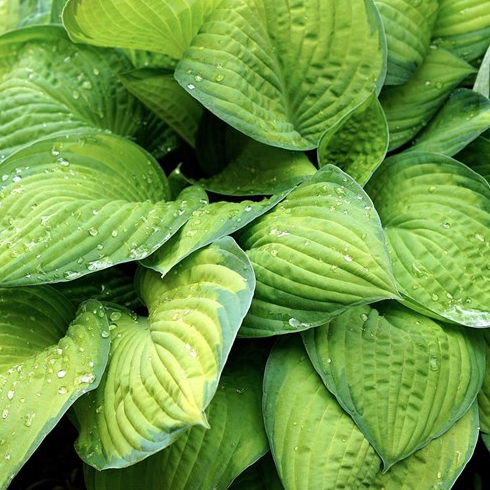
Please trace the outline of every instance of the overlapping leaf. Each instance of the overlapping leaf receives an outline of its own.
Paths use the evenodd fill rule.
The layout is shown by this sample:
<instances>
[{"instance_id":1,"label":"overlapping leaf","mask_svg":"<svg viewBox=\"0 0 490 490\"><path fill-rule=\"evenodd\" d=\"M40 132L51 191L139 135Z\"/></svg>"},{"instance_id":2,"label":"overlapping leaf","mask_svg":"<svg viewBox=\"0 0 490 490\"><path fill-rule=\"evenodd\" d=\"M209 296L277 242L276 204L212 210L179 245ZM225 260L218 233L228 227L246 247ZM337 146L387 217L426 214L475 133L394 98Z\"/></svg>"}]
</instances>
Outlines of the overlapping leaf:
<instances>
[{"instance_id":1,"label":"overlapping leaf","mask_svg":"<svg viewBox=\"0 0 490 490\"><path fill-rule=\"evenodd\" d=\"M110 342L107 318L101 304L96 301L85 302L74 320L75 313L66 299L50 287L43 286L35 288L0 288L0 458L2 462L0 474L0 488L4 490L22 466L75 400L98 385L107 362Z\"/></svg>"},{"instance_id":2,"label":"overlapping leaf","mask_svg":"<svg viewBox=\"0 0 490 490\"><path fill-rule=\"evenodd\" d=\"M385 38L377 11L372 0L348 0L341 2L330 0L303 0L296 3L293 9L286 0L224 0L208 16L178 65L175 75L180 84L212 112L231 125L251 137L267 144L289 149L302 150L316 148L323 132L367 97L372 91L379 91L385 74Z\"/></svg>"},{"instance_id":3,"label":"overlapping leaf","mask_svg":"<svg viewBox=\"0 0 490 490\"><path fill-rule=\"evenodd\" d=\"M132 48L160 52L179 59L201 26L208 13L214 9L221 0L180 0L176 2L163 2L159 0L147 0L143 3L139 0L68 0L63 13L63 23L74 41L102 46Z\"/></svg>"},{"instance_id":4,"label":"overlapping leaf","mask_svg":"<svg viewBox=\"0 0 490 490\"><path fill-rule=\"evenodd\" d=\"M363 306L351 309L335 318L328 324L303 333L303 339L312 362L327 387L336 397L383 459L385 469L404 459L448 430L469 408L475 400L482 383L485 369L485 351L482 345L482 332L439 323L394 303L380 309Z\"/></svg>"},{"instance_id":5,"label":"overlapping leaf","mask_svg":"<svg viewBox=\"0 0 490 490\"><path fill-rule=\"evenodd\" d=\"M411 150L438 153L452 156L490 127L490 100L477 92L462 88L454 91L448 100L427 126L415 140Z\"/></svg>"},{"instance_id":6,"label":"overlapping leaf","mask_svg":"<svg viewBox=\"0 0 490 490\"><path fill-rule=\"evenodd\" d=\"M490 95L490 46L489 46L481 63L477 74L473 88L477 92L488 98Z\"/></svg>"},{"instance_id":7,"label":"overlapping leaf","mask_svg":"<svg viewBox=\"0 0 490 490\"><path fill-rule=\"evenodd\" d=\"M257 286L251 308L240 331L242 336L265 336L302 330L324 323L350 306L372 302L380 299L397 297L391 271L390 263L378 217L371 201L362 188L346 174L332 165L327 165L289 194L286 199L237 234L238 241L246 251L253 265L257 278Z\"/></svg>"},{"instance_id":8,"label":"overlapping leaf","mask_svg":"<svg viewBox=\"0 0 490 490\"><path fill-rule=\"evenodd\" d=\"M37 138L57 134L64 134L86 128L108 129L123 136L135 137L143 128L148 131L144 106L114 77L116 73L131 69L131 63L119 52L72 44L61 27L49 26L40 26L13 31L1 37L0 42L0 155L4 157L15 149L32 142Z\"/></svg>"},{"instance_id":9,"label":"overlapping leaf","mask_svg":"<svg viewBox=\"0 0 490 490\"><path fill-rule=\"evenodd\" d=\"M439 0L439 6L437 20L432 33L434 42L438 45L453 52L462 58L468 61L475 60L484 54L489 44L488 40L490 35L490 0Z\"/></svg>"},{"instance_id":10,"label":"overlapping leaf","mask_svg":"<svg viewBox=\"0 0 490 490\"><path fill-rule=\"evenodd\" d=\"M268 442L264 431L261 405L262 385L265 357L258 349L246 348L228 362L221 377L220 385L207 410L207 416L210 428L194 427L180 437L169 447L135 465L122 469L99 472L87 466L85 473L88 490L160 490L165 487L174 490L207 490L211 489L222 490L228 488L233 479L268 450Z\"/></svg>"},{"instance_id":11,"label":"overlapping leaf","mask_svg":"<svg viewBox=\"0 0 490 490\"><path fill-rule=\"evenodd\" d=\"M368 181L374 171L383 160L387 151L389 138L387 123L383 110L374 92L361 104L325 132L320 141L317 156L320 165L335 164L350 175L362 186Z\"/></svg>"},{"instance_id":12,"label":"overlapping leaf","mask_svg":"<svg viewBox=\"0 0 490 490\"><path fill-rule=\"evenodd\" d=\"M142 261L143 265L164 274L191 253L225 236L233 233L242 228L272 208L286 196L282 195L256 202L252 201L244 201L240 203L224 202L213 202L194 211L184 226L153 254Z\"/></svg>"},{"instance_id":13,"label":"overlapping leaf","mask_svg":"<svg viewBox=\"0 0 490 490\"><path fill-rule=\"evenodd\" d=\"M253 271L245 255L230 237L226 238L188 257L163 278L153 271L142 270L138 280L140 294L149 311L149 318L136 317L123 310L115 310L108 316L113 323L112 336L111 360L100 386L94 393L75 406L82 430L77 443L77 450L85 461L98 469L125 467L143 459L167 446L191 426L209 427L204 412L213 397L223 368L241 322L249 306L254 286Z\"/></svg>"},{"instance_id":14,"label":"overlapping leaf","mask_svg":"<svg viewBox=\"0 0 490 490\"><path fill-rule=\"evenodd\" d=\"M349 416L340 406L335 398L325 387L310 362L298 336L288 336L278 341L274 348L267 363L264 384L264 420L273 455L279 475L286 489L305 490L326 490L358 488L364 483L371 482L380 468L380 460L375 451Z\"/></svg>"},{"instance_id":15,"label":"overlapping leaf","mask_svg":"<svg viewBox=\"0 0 490 490\"><path fill-rule=\"evenodd\" d=\"M481 175L490 183L490 140L480 136L467 146L459 153L454 157L458 160L462 162Z\"/></svg>"},{"instance_id":16,"label":"overlapping leaf","mask_svg":"<svg viewBox=\"0 0 490 490\"><path fill-rule=\"evenodd\" d=\"M485 327L490 325L490 317L487 298L490 293L490 283L487 276L490 260L490 186L483 178L457 161L445 156L426 153L409 152L389 159L384 162L367 185L367 191L372 198L380 215L391 254L395 276L400 292L414 304L420 304L428 311L452 321L474 327Z\"/></svg>"},{"instance_id":17,"label":"overlapping leaf","mask_svg":"<svg viewBox=\"0 0 490 490\"><path fill-rule=\"evenodd\" d=\"M388 49L388 57L387 74L385 83L389 85L399 85L407 82L422 63L428 51L432 32L437 16L438 0L428 0L417 2L412 2L408 0L375 0L381 16L386 34Z\"/></svg>"},{"instance_id":18,"label":"overlapping leaf","mask_svg":"<svg viewBox=\"0 0 490 490\"><path fill-rule=\"evenodd\" d=\"M487 358L486 365L485 376L481 391L478 395L479 418L481 431L490 434L490 335L488 330L484 330L484 337L485 347Z\"/></svg>"},{"instance_id":19,"label":"overlapping leaf","mask_svg":"<svg viewBox=\"0 0 490 490\"><path fill-rule=\"evenodd\" d=\"M442 49L429 50L425 60L408 82L400 86L388 86L384 88L380 96L380 101L388 122L390 137L389 150L394 150L410 140L424 127L450 94L465 77L474 72L474 68L451 53Z\"/></svg>"},{"instance_id":20,"label":"overlapping leaf","mask_svg":"<svg viewBox=\"0 0 490 490\"><path fill-rule=\"evenodd\" d=\"M202 191L190 189L184 191L180 200L165 202L169 192L166 178L155 160L139 147L129 141L109 134L87 133L61 139L53 138L40 141L13 154L0 165L0 203L2 211L0 218L0 271L1 283L10 285L52 282L74 279L84 274L109 267L114 264L143 258L149 255L175 233L197 207L201 206Z\"/></svg>"}]
</instances>

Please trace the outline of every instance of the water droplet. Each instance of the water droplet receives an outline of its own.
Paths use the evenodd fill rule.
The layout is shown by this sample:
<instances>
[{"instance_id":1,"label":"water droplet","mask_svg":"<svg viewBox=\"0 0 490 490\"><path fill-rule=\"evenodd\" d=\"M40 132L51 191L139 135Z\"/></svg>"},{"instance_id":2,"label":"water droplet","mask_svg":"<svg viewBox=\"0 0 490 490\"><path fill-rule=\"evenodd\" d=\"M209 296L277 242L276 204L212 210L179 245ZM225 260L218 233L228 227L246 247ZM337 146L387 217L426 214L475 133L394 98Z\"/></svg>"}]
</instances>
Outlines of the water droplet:
<instances>
[{"instance_id":1,"label":"water droplet","mask_svg":"<svg viewBox=\"0 0 490 490\"><path fill-rule=\"evenodd\" d=\"M345 261L348 262L352 262L353 260L351 256L349 255L345 255L344 258Z\"/></svg>"},{"instance_id":2,"label":"water droplet","mask_svg":"<svg viewBox=\"0 0 490 490\"><path fill-rule=\"evenodd\" d=\"M8 408L4 408L2 412L2 419L6 419L7 418L9 414L9 410Z\"/></svg>"},{"instance_id":3,"label":"water droplet","mask_svg":"<svg viewBox=\"0 0 490 490\"><path fill-rule=\"evenodd\" d=\"M368 315L364 313L362 315L361 313L361 318L364 322L368 320Z\"/></svg>"},{"instance_id":4,"label":"water droplet","mask_svg":"<svg viewBox=\"0 0 490 490\"><path fill-rule=\"evenodd\" d=\"M113 237L117 237L118 236L118 232L117 230L113 230L111 233L112 238Z\"/></svg>"},{"instance_id":5,"label":"water droplet","mask_svg":"<svg viewBox=\"0 0 490 490\"><path fill-rule=\"evenodd\" d=\"M438 362L436 357L432 357L429 362L430 369L433 371L437 371L439 368Z\"/></svg>"},{"instance_id":6,"label":"water droplet","mask_svg":"<svg viewBox=\"0 0 490 490\"><path fill-rule=\"evenodd\" d=\"M111 334L107 331L105 330L101 332L101 337L104 338L108 338L110 335Z\"/></svg>"},{"instance_id":7,"label":"water droplet","mask_svg":"<svg viewBox=\"0 0 490 490\"><path fill-rule=\"evenodd\" d=\"M429 193L433 193L435 191L437 187L435 186L430 186L428 190Z\"/></svg>"},{"instance_id":8,"label":"water droplet","mask_svg":"<svg viewBox=\"0 0 490 490\"><path fill-rule=\"evenodd\" d=\"M431 85L431 81L430 80L426 80L424 84L424 85L428 87L429 86Z\"/></svg>"},{"instance_id":9,"label":"water droplet","mask_svg":"<svg viewBox=\"0 0 490 490\"><path fill-rule=\"evenodd\" d=\"M99 232L97 228L95 227L90 227L88 230L88 231L91 236L95 236L98 235Z\"/></svg>"},{"instance_id":10,"label":"water droplet","mask_svg":"<svg viewBox=\"0 0 490 490\"><path fill-rule=\"evenodd\" d=\"M244 208L246 212L248 212L252 211L253 207L252 209L252 206L248 205L246 206L244 207L246 208Z\"/></svg>"},{"instance_id":11,"label":"water droplet","mask_svg":"<svg viewBox=\"0 0 490 490\"><path fill-rule=\"evenodd\" d=\"M294 318L290 318L288 322L290 326L294 328L298 328L299 327L301 323L298 319Z\"/></svg>"},{"instance_id":12,"label":"water droplet","mask_svg":"<svg viewBox=\"0 0 490 490\"><path fill-rule=\"evenodd\" d=\"M15 394L13 390L9 390L7 393L7 397L10 401L11 400L13 399Z\"/></svg>"},{"instance_id":13,"label":"water droplet","mask_svg":"<svg viewBox=\"0 0 490 490\"><path fill-rule=\"evenodd\" d=\"M476 236L475 237L478 241L485 242L485 238L480 234L478 233L474 235Z\"/></svg>"},{"instance_id":14,"label":"water droplet","mask_svg":"<svg viewBox=\"0 0 490 490\"><path fill-rule=\"evenodd\" d=\"M297 452L299 448L298 446L294 446L294 451Z\"/></svg>"},{"instance_id":15,"label":"water droplet","mask_svg":"<svg viewBox=\"0 0 490 490\"><path fill-rule=\"evenodd\" d=\"M35 413L29 413L25 415L24 420L24 424L26 427L30 427L32 424L34 417L35 417Z\"/></svg>"},{"instance_id":16,"label":"water droplet","mask_svg":"<svg viewBox=\"0 0 490 490\"><path fill-rule=\"evenodd\" d=\"M196 82L201 82L203 79L201 75L195 75L194 78Z\"/></svg>"},{"instance_id":17,"label":"water droplet","mask_svg":"<svg viewBox=\"0 0 490 490\"><path fill-rule=\"evenodd\" d=\"M446 222L444 222L443 221L442 226L445 229L449 229L451 227L450 223Z\"/></svg>"},{"instance_id":18,"label":"water droplet","mask_svg":"<svg viewBox=\"0 0 490 490\"><path fill-rule=\"evenodd\" d=\"M60 379L65 377L67 373L65 370L61 370L57 372L57 377L60 378Z\"/></svg>"},{"instance_id":19,"label":"water droplet","mask_svg":"<svg viewBox=\"0 0 490 490\"><path fill-rule=\"evenodd\" d=\"M434 293L434 295L433 293L431 297L432 301L434 301L435 302L439 300L439 296L438 295Z\"/></svg>"},{"instance_id":20,"label":"water droplet","mask_svg":"<svg viewBox=\"0 0 490 490\"><path fill-rule=\"evenodd\" d=\"M111 321L117 321L121 318L122 314L121 313L117 311L114 311L110 313L109 317Z\"/></svg>"},{"instance_id":21,"label":"water droplet","mask_svg":"<svg viewBox=\"0 0 490 490\"><path fill-rule=\"evenodd\" d=\"M191 90L195 89L195 85L191 83L189 83L188 85L187 83L187 87L190 91Z\"/></svg>"},{"instance_id":22,"label":"water droplet","mask_svg":"<svg viewBox=\"0 0 490 490\"><path fill-rule=\"evenodd\" d=\"M58 390L58 394L59 394L63 395L67 393L67 391L68 391L66 386L60 386Z\"/></svg>"}]
</instances>

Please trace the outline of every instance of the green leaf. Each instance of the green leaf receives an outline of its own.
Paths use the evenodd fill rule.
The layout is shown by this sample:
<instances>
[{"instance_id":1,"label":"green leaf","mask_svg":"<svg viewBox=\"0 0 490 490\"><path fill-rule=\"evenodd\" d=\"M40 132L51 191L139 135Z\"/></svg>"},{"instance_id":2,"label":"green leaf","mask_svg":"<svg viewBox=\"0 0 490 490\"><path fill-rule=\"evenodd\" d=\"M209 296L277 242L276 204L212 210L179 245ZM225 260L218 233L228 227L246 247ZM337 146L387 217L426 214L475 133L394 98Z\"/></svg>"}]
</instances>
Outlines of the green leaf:
<instances>
[{"instance_id":1,"label":"green leaf","mask_svg":"<svg viewBox=\"0 0 490 490\"><path fill-rule=\"evenodd\" d=\"M130 62L121 53L71 43L61 26L39 26L14 31L0 37L0 160L17 148L43 137L94 128L111 131L123 136L134 137L144 128L148 132L145 108L114 76L120 71L132 69Z\"/></svg>"},{"instance_id":2,"label":"green leaf","mask_svg":"<svg viewBox=\"0 0 490 490\"><path fill-rule=\"evenodd\" d=\"M489 43L490 31L490 0L439 0L438 17L432 33L434 43L453 52L466 61L472 61L484 55Z\"/></svg>"},{"instance_id":3,"label":"green leaf","mask_svg":"<svg viewBox=\"0 0 490 490\"><path fill-rule=\"evenodd\" d=\"M446 156L426 153L409 152L386 160L379 168L365 189L373 199L380 216L391 253L395 277L402 296L414 303L443 318L472 327L485 327L490 325L490 317L487 298L490 293L490 286L486 272L490 264L490 186L483 178L460 163Z\"/></svg>"},{"instance_id":4,"label":"green leaf","mask_svg":"<svg viewBox=\"0 0 490 490\"><path fill-rule=\"evenodd\" d=\"M486 52L477 74L473 89L475 91L479 93L488 98L490 95L490 46Z\"/></svg>"},{"instance_id":5,"label":"green leaf","mask_svg":"<svg viewBox=\"0 0 490 490\"><path fill-rule=\"evenodd\" d=\"M75 313L66 299L50 287L42 286L34 288L0 288L0 410L1 414L0 431L0 458L2 462L0 476L0 488L4 490L22 466L75 400L85 393L97 387L107 362L110 343L107 319L101 304L95 301L84 303L74 320Z\"/></svg>"},{"instance_id":6,"label":"green leaf","mask_svg":"<svg viewBox=\"0 0 490 490\"><path fill-rule=\"evenodd\" d=\"M63 12L63 23L73 41L101 46L120 47L160 52L178 59L182 54L198 31L207 15L219 4L221 0L186 0L167 2L159 0L147 0L143 3L139 0L69 0Z\"/></svg>"},{"instance_id":7,"label":"green leaf","mask_svg":"<svg viewBox=\"0 0 490 490\"><path fill-rule=\"evenodd\" d=\"M214 202L194 211L184 226L153 254L142 261L143 265L159 272L163 275L167 274L176 264L193 252L221 238L231 234L242 228L271 209L286 196L282 195L256 202L247 200L239 203L225 202Z\"/></svg>"},{"instance_id":8,"label":"green leaf","mask_svg":"<svg viewBox=\"0 0 490 490\"><path fill-rule=\"evenodd\" d=\"M118 263L141 259L149 255L171 237L201 203L202 191L194 188L184 190L179 200L164 202L169 192L167 180L158 164L148 153L129 141L113 135L100 133L85 133L60 139L54 138L43 140L17 151L0 164L0 201L2 212L0 219L0 274L2 283L6 285L54 282L73 279Z\"/></svg>"},{"instance_id":9,"label":"green leaf","mask_svg":"<svg viewBox=\"0 0 490 490\"><path fill-rule=\"evenodd\" d=\"M484 177L490 183L490 140L487 139L480 136L463 149L462 151L455 156L455 159L459 160Z\"/></svg>"},{"instance_id":10,"label":"green leaf","mask_svg":"<svg viewBox=\"0 0 490 490\"><path fill-rule=\"evenodd\" d=\"M381 299L397 297L391 271L390 263L379 219L368 196L357 183L339 169L331 165L327 165L289 194L286 199L237 234L237 240L246 251L253 265L258 281L251 308L240 331L241 336L266 336L303 330L324 323L353 305L370 303Z\"/></svg>"},{"instance_id":11,"label":"green leaf","mask_svg":"<svg viewBox=\"0 0 490 490\"><path fill-rule=\"evenodd\" d=\"M312 363L327 387L335 396L382 458L385 470L414 453L445 432L465 413L475 400L482 383L485 367L485 351L482 345L482 332L471 329L461 329L457 326L439 323L394 303L389 303L376 309L368 306L353 308L333 319L330 323L303 333L303 339Z\"/></svg>"},{"instance_id":12,"label":"green leaf","mask_svg":"<svg viewBox=\"0 0 490 490\"><path fill-rule=\"evenodd\" d=\"M75 406L82 430L76 444L76 448L83 460L98 469L125 467L143 459L171 444L191 426L209 427L204 412L214 395L225 363L243 317L249 306L254 286L253 271L246 257L231 238L227 237L189 256L163 278L155 272L143 269L137 278L140 294L149 311L149 318L137 317L121 309L115 309L109 316L112 323L112 338L111 359L99 389Z\"/></svg>"},{"instance_id":13,"label":"green leaf","mask_svg":"<svg viewBox=\"0 0 490 490\"><path fill-rule=\"evenodd\" d=\"M490 335L489 330L484 330L483 332L486 355L486 363L485 376L481 390L478 395L479 421L481 431L490 434Z\"/></svg>"},{"instance_id":14,"label":"green leaf","mask_svg":"<svg viewBox=\"0 0 490 490\"><path fill-rule=\"evenodd\" d=\"M19 14L19 0L8 0L0 3L0 34L15 28L18 22Z\"/></svg>"},{"instance_id":15,"label":"green leaf","mask_svg":"<svg viewBox=\"0 0 490 490\"><path fill-rule=\"evenodd\" d=\"M363 488L367 490L420 490L423 483L423 488L429 488L445 490L450 490L454 484L473 454L478 438L478 411L475 403L460 420L455 423L447 432L410 457L396 464L385 474L379 473L371 485Z\"/></svg>"},{"instance_id":16,"label":"green leaf","mask_svg":"<svg viewBox=\"0 0 490 490\"><path fill-rule=\"evenodd\" d=\"M363 482L369 483L380 469L380 460L374 450L348 415L341 407L335 398L325 387L310 362L298 336L287 336L278 341L272 351L266 367L264 382L264 398L263 405L265 426L278 472L285 488L297 490L322 490L359 488Z\"/></svg>"},{"instance_id":17,"label":"green leaf","mask_svg":"<svg viewBox=\"0 0 490 490\"><path fill-rule=\"evenodd\" d=\"M178 85L173 76L173 72L154 68L143 68L119 76L125 87L179 134L191 146L195 146L195 137L203 109L201 105Z\"/></svg>"},{"instance_id":18,"label":"green leaf","mask_svg":"<svg viewBox=\"0 0 490 490\"><path fill-rule=\"evenodd\" d=\"M380 96L380 101L388 122L390 136L389 151L394 150L411 140L428 122L451 93L464 78L475 71L473 67L460 59L455 55L442 49L430 49L424 61L408 82L400 86L388 86L384 88Z\"/></svg>"},{"instance_id":19,"label":"green leaf","mask_svg":"<svg viewBox=\"0 0 490 490\"><path fill-rule=\"evenodd\" d=\"M220 385L207 410L207 417L211 428L193 427L176 440L171 446L135 465L122 469L99 472L88 466L85 471L88 490L159 490L166 488L174 490L208 489L223 490L229 487L233 479L268 450L268 443L263 424L261 405L263 372L265 363L265 355L257 349L248 346L228 361L220 380Z\"/></svg>"},{"instance_id":20,"label":"green leaf","mask_svg":"<svg viewBox=\"0 0 490 490\"><path fill-rule=\"evenodd\" d=\"M230 125L259 141L274 146L296 150L315 149L323 132L341 117L349 112L375 90L379 91L385 74L385 40L380 18L372 0L346 0L342 2L331 0L302 0L295 3L294 8L285 0L224 0L208 17L179 62L175 74L177 81L207 108Z\"/></svg>"},{"instance_id":21,"label":"green leaf","mask_svg":"<svg viewBox=\"0 0 490 490\"><path fill-rule=\"evenodd\" d=\"M361 104L326 131L320 141L317 156L318 162L320 166L330 163L338 166L347 173L362 186L368 181L374 171L384 159L388 146L389 137L387 123L383 110L374 92Z\"/></svg>"},{"instance_id":22,"label":"green leaf","mask_svg":"<svg viewBox=\"0 0 490 490\"><path fill-rule=\"evenodd\" d=\"M399 85L407 82L422 63L428 51L432 32L437 16L439 0L428 0L417 2L412 2L408 0L374 0L380 13L386 34L388 50L388 60L385 84L390 85Z\"/></svg>"},{"instance_id":23,"label":"green leaf","mask_svg":"<svg viewBox=\"0 0 490 490\"><path fill-rule=\"evenodd\" d=\"M285 490L277 474L277 471L270 453L268 453L254 464L248 468L240 475L237 478L229 488L232 490Z\"/></svg>"},{"instance_id":24,"label":"green leaf","mask_svg":"<svg viewBox=\"0 0 490 490\"><path fill-rule=\"evenodd\" d=\"M462 88L454 91L448 100L431 121L427 127L417 136L410 150L432 152L452 156L490 127L490 100L477 92Z\"/></svg>"}]
</instances>

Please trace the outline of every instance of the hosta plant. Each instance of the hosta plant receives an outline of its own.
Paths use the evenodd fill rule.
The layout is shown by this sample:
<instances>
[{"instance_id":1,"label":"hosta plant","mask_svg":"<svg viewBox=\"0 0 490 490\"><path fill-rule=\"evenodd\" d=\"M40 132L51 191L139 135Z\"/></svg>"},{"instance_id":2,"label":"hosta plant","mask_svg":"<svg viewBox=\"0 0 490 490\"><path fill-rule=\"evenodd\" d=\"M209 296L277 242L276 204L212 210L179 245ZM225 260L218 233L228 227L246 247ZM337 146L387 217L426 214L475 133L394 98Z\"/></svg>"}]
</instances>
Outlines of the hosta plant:
<instances>
[{"instance_id":1,"label":"hosta plant","mask_svg":"<svg viewBox=\"0 0 490 490\"><path fill-rule=\"evenodd\" d=\"M487 365L490 324L490 1L482 0L57 0L0 0L0 489L5 489L60 419L68 417L79 433L74 447L82 460L87 490L301 490L450 489L472 456L479 436L490 447L490 369Z\"/></svg>"}]
</instances>

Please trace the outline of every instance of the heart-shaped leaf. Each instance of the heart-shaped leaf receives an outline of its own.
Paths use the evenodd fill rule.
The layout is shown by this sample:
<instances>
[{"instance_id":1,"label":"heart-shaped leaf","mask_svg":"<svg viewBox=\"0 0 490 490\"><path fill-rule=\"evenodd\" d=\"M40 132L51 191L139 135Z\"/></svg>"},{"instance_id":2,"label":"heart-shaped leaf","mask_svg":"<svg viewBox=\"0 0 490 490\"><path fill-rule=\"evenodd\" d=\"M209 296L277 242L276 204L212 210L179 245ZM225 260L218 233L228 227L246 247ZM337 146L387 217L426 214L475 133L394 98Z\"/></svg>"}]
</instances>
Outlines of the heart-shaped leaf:
<instances>
[{"instance_id":1,"label":"heart-shaped leaf","mask_svg":"<svg viewBox=\"0 0 490 490\"><path fill-rule=\"evenodd\" d=\"M129 60L117 51L97 49L89 46L72 44L61 26L40 26L13 31L0 38L0 160L17 148L30 143L39 138L57 134L61 135L91 128L111 131L124 136L132 137L139 136L142 131L148 133L148 119L145 107L114 77L118 72L132 69Z\"/></svg>"},{"instance_id":2,"label":"heart-shaped leaf","mask_svg":"<svg viewBox=\"0 0 490 490\"><path fill-rule=\"evenodd\" d=\"M68 0L63 12L63 24L74 41L102 46L132 48L164 53L178 59L197 33L208 13L212 11L221 0L183 0L176 2L163 2L159 0L147 0L143 3L139 0Z\"/></svg>"},{"instance_id":3,"label":"heart-shaped leaf","mask_svg":"<svg viewBox=\"0 0 490 490\"><path fill-rule=\"evenodd\" d=\"M372 0L301 0L292 8L287 0L224 0L208 16L177 66L175 74L177 81L212 112L232 126L253 138L269 145L298 150L315 149L323 132L360 103L372 92L380 89L385 74L385 39L378 12Z\"/></svg>"},{"instance_id":4,"label":"heart-shaped leaf","mask_svg":"<svg viewBox=\"0 0 490 490\"><path fill-rule=\"evenodd\" d=\"M332 164L336 165L347 173L362 186L368 181L372 174L385 157L389 139L387 123L383 110L374 92L370 97L325 132L320 141L317 156L319 165Z\"/></svg>"},{"instance_id":5,"label":"heart-shaped leaf","mask_svg":"<svg viewBox=\"0 0 490 490\"><path fill-rule=\"evenodd\" d=\"M489 330L485 329L483 333L484 337L487 363L486 364L485 376L481 390L478 395L479 418L481 431L490 434L490 335Z\"/></svg>"},{"instance_id":6,"label":"heart-shaped leaf","mask_svg":"<svg viewBox=\"0 0 490 490\"><path fill-rule=\"evenodd\" d=\"M392 85L399 85L407 82L412 76L415 71L422 63L428 51L432 32L437 16L438 0L427 0L419 2L412 2L408 0L374 0L380 13L386 34L388 50L388 63L385 84Z\"/></svg>"},{"instance_id":7,"label":"heart-shaped leaf","mask_svg":"<svg viewBox=\"0 0 490 490\"><path fill-rule=\"evenodd\" d=\"M203 192L198 189L184 190L180 200L165 202L169 194L167 179L158 164L148 153L126 139L103 133L88 133L70 136L62 139L53 138L40 141L13 154L0 165L0 203L2 211L0 218L0 275L2 284L30 284L67 280L123 262L144 258L154 251L177 231L195 209L203 204L200 200Z\"/></svg>"},{"instance_id":8,"label":"heart-shaped leaf","mask_svg":"<svg viewBox=\"0 0 490 490\"><path fill-rule=\"evenodd\" d=\"M353 419L384 461L385 470L409 456L449 429L473 404L483 381L485 366L485 351L482 345L482 332L437 322L394 303L377 309L364 306L351 309L333 319L330 323L304 333L303 337L310 359L326 385Z\"/></svg>"},{"instance_id":9,"label":"heart-shaped leaf","mask_svg":"<svg viewBox=\"0 0 490 490\"><path fill-rule=\"evenodd\" d=\"M206 412L210 429L198 426L192 428L176 440L171 446L144 460L127 468L99 472L90 467L85 470L86 483L89 490L136 490L143 487L147 490L160 490L165 487L174 490L207 490L211 489L224 490L228 488L233 479L268 450L268 444L263 425L261 402L263 373L266 355L250 345L242 348L239 354L231 356L222 374L219 387Z\"/></svg>"},{"instance_id":10,"label":"heart-shaped leaf","mask_svg":"<svg viewBox=\"0 0 490 490\"><path fill-rule=\"evenodd\" d=\"M52 429L75 400L98 385L107 362L110 342L107 318L102 305L96 301L89 301L82 306L74 320L75 312L65 298L49 286L24 288L0 288L0 458L1 462L0 489L5 490L15 475L45 437Z\"/></svg>"},{"instance_id":11,"label":"heart-shaped leaf","mask_svg":"<svg viewBox=\"0 0 490 490\"><path fill-rule=\"evenodd\" d=\"M375 451L349 416L341 407L335 398L326 388L310 362L298 336L287 336L278 341L272 351L266 367L264 382L264 398L263 405L265 425L275 463L280 477L286 489L305 490L320 490L360 488L363 482L368 483L373 480L380 467L380 460Z\"/></svg>"},{"instance_id":12,"label":"heart-shaped leaf","mask_svg":"<svg viewBox=\"0 0 490 490\"><path fill-rule=\"evenodd\" d=\"M427 127L417 136L410 150L432 152L452 156L462 149L469 143L490 127L490 100L477 92L462 88L454 91L448 100L431 121Z\"/></svg>"},{"instance_id":13,"label":"heart-shaped leaf","mask_svg":"<svg viewBox=\"0 0 490 490\"><path fill-rule=\"evenodd\" d=\"M367 185L367 191L372 198L379 212L391 254L395 276L400 292L412 302L406 305L420 304L429 312L455 322L474 327L485 327L490 325L490 317L487 298L490 293L490 282L486 279L490 261L490 186L484 179L464 165L446 156L427 153L409 152L388 159L381 165Z\"/></svg>"},{"instance_id":14,"label":"heart-shaped leaf","mask_svg":"<svg viewBox=\"0 0 490 490\"><path fill-rule=\"evenodd\" d=\"M430 50L422 64L407 83L399 86L386 86L380 95L380 101L388 123L390 137L389 150L393 150L408 142L424 127L451 93L465 77L474 72L474 68L453 54L443 49Z\"/></svg>"},{"instance_id":15,"label":"heart-shaped leaf","mask_svg":"<svg viewBox=\"0 0 490 490\"><path fill-rule=\"evenodd\" d=\"M434 43L453 52L463 59L470 61L475 60L484 54L488 46L488 41L490 34L490 0L439 0L439 6L436 24L432 33Z\"/></svg>"},{"instance_id":16,"label":"heart-shaped leaf","mask_svg":"<svg viewBox=\"0 0 490 490\"><path fill-rule=\"evenodd\" d=\"M247 253L253 265L257 278L257 285L251 308L240 331L241 336L266 336L303 330L324 323L342 311L356 304L364 304L386 298L397 297L389 259L378 217L368 196L353 179L336 167L327 165L289 194L280 204L237 233L237 239Z\"/></svg>"},{"instance_id":17,"label":"heart-shaped leaf","mask_svg":"<svg viewBox=\"0 0 490 490\"><path fill-rule=\"evenodd\" d=\"M147 269L142 269L137 279L140 294L149 311L149 318L132 316L128 311L115 309L109 316L112 323L112 345L110 362L100 386L94 393L80 401L75 407L82 428L76 447L83 460L98 469L125 467L143 459L171 444L190 427L197 425L209 427L204 412L214 395L225 363L239 327L250 304L254 286L253 271L245 255L229 236L189 256L164 277Z\"/></svg>"}]
</instances>

